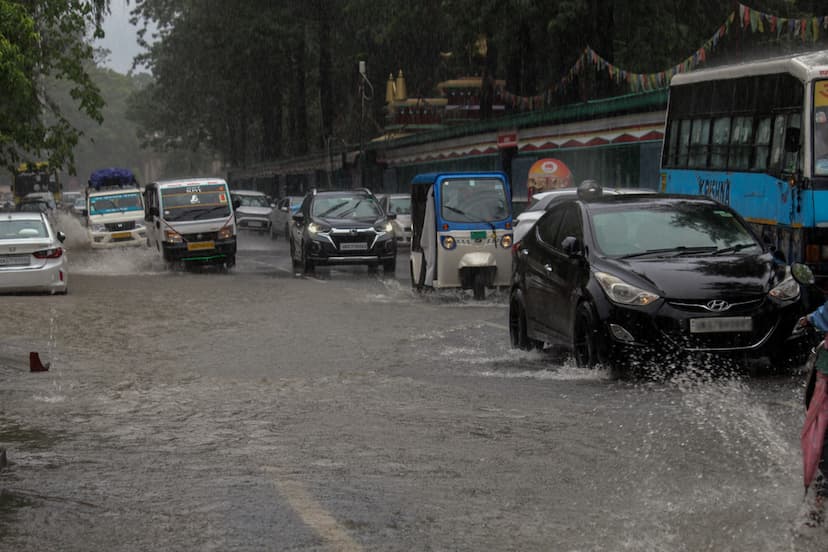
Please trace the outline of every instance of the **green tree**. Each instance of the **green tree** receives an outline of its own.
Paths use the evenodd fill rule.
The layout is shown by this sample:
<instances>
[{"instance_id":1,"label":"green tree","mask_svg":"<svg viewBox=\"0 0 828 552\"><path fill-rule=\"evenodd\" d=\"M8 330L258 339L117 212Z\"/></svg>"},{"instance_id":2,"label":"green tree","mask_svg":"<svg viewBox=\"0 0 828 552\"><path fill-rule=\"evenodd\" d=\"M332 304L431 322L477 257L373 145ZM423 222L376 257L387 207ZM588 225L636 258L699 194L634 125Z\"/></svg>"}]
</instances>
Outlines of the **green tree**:
<instances>
[{"instance_id":1,"label":"green tree","mask_svg":"<svg viewBox=\"0 0 828 552\"><path fill-rule=\"evenodd\" d=\"M0 95L3 99L0 109L0 165L12 170L20 161L48 160L53 166L73 168L73 150L81 133L67 120L67 111L62 109L48 91L47 80L54 78L70 83L69 93L74 103L74 110L80 110L93 120L101 121L103 102L100 91L89 76L86 65L93 57L93 50L85 39L88 27L92 27L96 36L102 36L100 22L108 6L108 0L0 0Z\"/></svg>"}]
</instances>

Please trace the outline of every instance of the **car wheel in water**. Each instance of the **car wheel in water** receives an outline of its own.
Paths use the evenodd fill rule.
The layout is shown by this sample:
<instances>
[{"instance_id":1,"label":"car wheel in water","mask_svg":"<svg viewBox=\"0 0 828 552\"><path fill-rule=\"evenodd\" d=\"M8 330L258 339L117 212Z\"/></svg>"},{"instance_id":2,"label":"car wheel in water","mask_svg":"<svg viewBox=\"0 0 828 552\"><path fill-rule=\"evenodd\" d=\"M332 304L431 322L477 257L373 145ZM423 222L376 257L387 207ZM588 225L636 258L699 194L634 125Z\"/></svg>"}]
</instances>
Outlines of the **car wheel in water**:
<instances>
[{"instance_id":1,"label":"car wheel in water","mask_svg":"<svg viewBox=\"0 0 828 552\"><path fill-rule=\"evenodd\" d=\"M472 284L473 296L475 300L481 300L485 299L486 291L486 277L485 272L479 271L474 274Z\"/></svg>"},{"instance_id":2,"label":"car wheel in water","mask_svg":"<svg viewBox=\"0 0 828 552\"><path fill-rule=\"evenodd\" d=\"M587 303L582 303L577 306L573 338L573 343L572 347L576 365L581 368L594 368L598 363L597 345L595 339L595 318L590 308Z\"/></svg>"},{"instance_id":3,"label":"car wheel in water","mask_svg":"<svg viewBox=\"0 0 828 552\"><path fill-rule=\"evenodd\" d=\"M396 266L396 257L394 259L383 261L383 269L386 274L391 275L395 274Z\"/></svg>"},{"instance_id":4,"label":"car wheel in water","mask_svg":"<svg viewBox=\"0 0 828 552\"><path fill-rule=\"evenodd\" d=\"M308 257L306 252L303 252L302 259L302 263L303 273L307 274L311 274L315 271L315 266L313 262Z\"/></svg>"},{"instance_id":5,"label":"car wheel in water","mask_svg":"<svg viewBox=\"0 0 828 552\"><path fill-rule=\"evenodd\" d=\"M541 344L536 340L529 338L527 330L526 315L521 298L517 293L514 293L510 302L509 315L509 328L511 347L527 351L542 347Z\"/></svg>"}]
</instances>

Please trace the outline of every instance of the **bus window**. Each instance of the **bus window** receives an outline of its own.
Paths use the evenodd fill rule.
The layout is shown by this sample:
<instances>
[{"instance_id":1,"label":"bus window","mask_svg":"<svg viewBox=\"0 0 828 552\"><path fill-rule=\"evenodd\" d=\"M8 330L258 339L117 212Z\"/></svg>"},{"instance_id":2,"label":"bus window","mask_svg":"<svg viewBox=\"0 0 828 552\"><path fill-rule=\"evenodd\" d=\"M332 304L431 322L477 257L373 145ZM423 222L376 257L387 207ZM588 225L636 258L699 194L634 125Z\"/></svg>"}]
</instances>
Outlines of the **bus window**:
<instances>
[{"instance_id":1,"label":"bus window","mask_svg":"<svg viewBox=\"0 0 828 552\"><path fill-rule=\"evenodd\" d=\"M678 152L679 122L674 120L670 123L669 140L667 150L667 155L666 162L667 166L676 166L677 162Z\"/></svg>"},{"instance_id":2,"label":"bus window","mask_svg":"<svg viewBox=\"0 0 828 552\"><path fill-rule=\"evenodd\" d=\"M728 157L728 145L730 138L730 117L721 117L714 120L713 127L713 133L710 166L711 168L722 169L726 168Z\"/></svg>"},{"instance_id":3,"label":"bus window","mask_svg":"<svg viewBox=\"0 0 828 552\"><path fill-rule=\"evenodd\" d=\"M771 133L771 117L765 117L760 120L757 126L756 139L755 156L753 166L753 170L766 171L768 166L768 158L770 149Z\"/></svg>"},{"instance_id":4,"label":"bus window","mask_svg":"<svg viewBox=\"0 0 828 552\"><path fill-rule=\"evenodd\" d=\"M750 166L750 158L753 145L753 121L752 117L742 117L734 117L732 124L731 137L731 142L728 165L729 169L744 170L748 170Z\"/></svg>"},{"instance_id":5,"label":"bus window","mask_svg":"<svg viewBox=\"0 0 828 552\"><path fill-rule=\"evenodd\" d=\"M784 155L783 172L788 173L794 173L799 167L799 159L801 143L801 115L797 113L789 115L786 130L786 143L795 144L796 148L792 148L786 145Z\"/></svg>"},{"instance_id":6,"label":"bus window","mask_svg":"<svg viewBox=\"0 0 828 552\"><path fill-rule=\"evenodd\" d=\"M695 119L693 122L692 131L690 153L690 161L689 166L696 168L703 168L707 166L709 147L710 119Z\"/></svg>"},{"instance_id":7,"label":"bus window","mask_svg":"<svg viewBox=\"0 0 828 552\"><path fill-rule=\"evenodd\" d=\"M774 117L773 138L770 162L770 168L779 170L783 156L784 146L785 122L786 117L782 114L779 114Z\"/></svg>"},{"instance_id":8,"label":"bus window","mask_svg":"<svg viewBox=\"0 0 828 552\"><path fill-rule=\"evenodd\" d=\"M679 155L677 161L677 167L687 167L689 158L689 146L691 130L691 122L689 119L681 121L681 126L679 144Z\"/></svg>"}]
</instances>

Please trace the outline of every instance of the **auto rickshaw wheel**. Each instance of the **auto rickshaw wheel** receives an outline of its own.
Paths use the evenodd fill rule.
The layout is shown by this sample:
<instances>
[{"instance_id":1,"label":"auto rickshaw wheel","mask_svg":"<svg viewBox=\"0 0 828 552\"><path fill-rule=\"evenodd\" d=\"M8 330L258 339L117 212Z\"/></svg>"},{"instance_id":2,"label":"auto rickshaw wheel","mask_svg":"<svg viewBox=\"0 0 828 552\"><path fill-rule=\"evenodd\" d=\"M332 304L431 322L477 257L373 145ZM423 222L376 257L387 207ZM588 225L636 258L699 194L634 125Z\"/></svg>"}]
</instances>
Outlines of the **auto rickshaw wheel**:
<instances>
[{"instance_id":1,"label":"auto rickshaw wheel","mask_svg":"<svg viewBox=\"0 0 828 552\"><path fill-rule=\"evenodd\" d=\"M473 295L475 300L481 300L485 299L486 291L486 275L483 271L479 271L474 274L472 285Z\"/></svg>"}]
</instances>

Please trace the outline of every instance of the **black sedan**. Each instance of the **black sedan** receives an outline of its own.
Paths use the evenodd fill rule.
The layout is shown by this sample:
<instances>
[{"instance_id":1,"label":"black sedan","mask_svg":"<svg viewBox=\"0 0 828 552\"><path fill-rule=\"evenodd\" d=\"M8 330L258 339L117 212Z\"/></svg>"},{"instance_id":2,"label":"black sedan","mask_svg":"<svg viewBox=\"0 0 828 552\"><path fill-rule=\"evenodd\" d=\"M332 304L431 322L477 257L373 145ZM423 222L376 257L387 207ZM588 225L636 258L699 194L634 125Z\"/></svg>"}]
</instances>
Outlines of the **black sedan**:
<instances>
[{"instance_id":1,"label":"black sedan","mask_svg":"<svg viewBox=\"0 0 828 552\"><path fill-rule=\"evenodd\" d=\"M806 338L795 322L811 306L779 253L774 254L756 238L744 222L732 209L707 198L660 194L604 195L599 187L592 187L553 207L515 247L509 321L512 346L525 349L547 345L570 350L579 366L591 367L600 364L621 375L644 366L663 365L683 356L713 354L743 359L767 357L778 363L799 361L807 347Z\"/></svg>"},{"instance_id":2,"label":"black sedan","mask_svg":"<svg viewBox=\"0 0 828 552\"><path fill-rule=\"evenodd\" d=\"M363 264L373 268L382 265L385 273L393 273L396 265L397 246L391 221L395 216L383 211L374 195L368 190L315 191L305 198L298 212L292 216L293 223L290 236L290 250L294 268L306 272L312 272L317 265Z\"/></svg>"}]
</instances>

